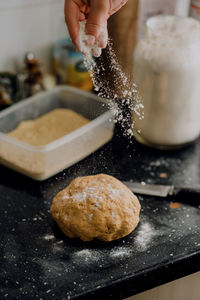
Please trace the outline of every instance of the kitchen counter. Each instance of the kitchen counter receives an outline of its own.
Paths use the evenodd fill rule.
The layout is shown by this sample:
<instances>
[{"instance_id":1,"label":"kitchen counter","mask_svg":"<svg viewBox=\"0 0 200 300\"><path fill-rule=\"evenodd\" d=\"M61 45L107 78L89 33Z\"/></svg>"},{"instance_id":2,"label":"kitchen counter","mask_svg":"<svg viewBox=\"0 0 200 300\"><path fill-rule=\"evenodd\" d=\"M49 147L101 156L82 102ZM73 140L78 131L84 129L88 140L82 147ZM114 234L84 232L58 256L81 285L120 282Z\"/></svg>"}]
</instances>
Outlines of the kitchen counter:
<instances>
[{"instance_id":1,"label":"kitchen counter","mask_svg":"<svg viewBox=\"0 0 200 300\"><path fill-rule=\"evenodd\" d=\"M43 182L36 182L4 167L0 166L0 227L1 233L0 246L1 250L0 271L0 299L103 299L121 299L195 272L200 270L200 201L195 203L190 199L185 199L178 205L171 205L171 201L177 202L177 199L164 199L146 196L139 196L142 208L140 223L135 231L125 238L109 243L97 241L85 243L78 240L72 240L64 236L50 216L49 210L52 199L56 193L65 187L74 177L99 173L106 173L123 180L144 181L150 183L172 184L179 186L200 186L200 140L185 149L168 152L163 152L150 149L140 145L133 140L131 144L125 139L116 136L111 142L79 163L50 179Z\"/></svg>"}]
</instances>

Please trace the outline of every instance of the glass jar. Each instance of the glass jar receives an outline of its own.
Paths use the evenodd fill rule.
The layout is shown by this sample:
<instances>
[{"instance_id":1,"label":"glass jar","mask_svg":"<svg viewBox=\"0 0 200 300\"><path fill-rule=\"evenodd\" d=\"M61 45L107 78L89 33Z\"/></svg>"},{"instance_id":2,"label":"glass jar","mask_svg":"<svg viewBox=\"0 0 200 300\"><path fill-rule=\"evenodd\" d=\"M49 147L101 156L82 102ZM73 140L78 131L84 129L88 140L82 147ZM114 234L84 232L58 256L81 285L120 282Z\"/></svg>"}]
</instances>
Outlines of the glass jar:
<instances>
[{"instance_id":1,"label":"glass jar","mask_svg":"<svg viewBox=\"0 0 200 300\"><path fill-rule=\"evenodd\" d=\"M161 15L148 19L146 24L145 37L139 41L134 54L134 79L137 85L144 104L144 119L138 118L137 114L133 114L134 132L136 139L143 143L157 148L166 149L179 147L194 141L200 135L200 23L194 19L174 16L167 16Z\"/></svg>"}]
</instances>

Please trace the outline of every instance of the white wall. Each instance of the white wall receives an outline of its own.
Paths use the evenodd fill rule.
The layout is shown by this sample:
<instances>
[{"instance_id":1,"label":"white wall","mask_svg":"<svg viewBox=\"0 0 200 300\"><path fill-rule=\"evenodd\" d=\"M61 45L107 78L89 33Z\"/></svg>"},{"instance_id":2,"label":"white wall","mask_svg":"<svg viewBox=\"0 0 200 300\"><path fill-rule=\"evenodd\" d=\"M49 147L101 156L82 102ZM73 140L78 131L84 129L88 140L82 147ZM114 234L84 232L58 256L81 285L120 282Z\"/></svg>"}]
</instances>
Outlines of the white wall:
<instances>
[{"instance_id":1,"label":"white wall","mask_svg":"<svg viewBox=\"0 0 200 300\"><path fill-rule=\"evenodd\" d=\"M48 70L52 46L53 42L60 38L67 36L67 32L64 20L64 0L0 0L0 71L7 70L13 71L18 70L21 68L24 55L27 51L33 51L41 61L44 68Z\"/></svg>"}]
</instances>

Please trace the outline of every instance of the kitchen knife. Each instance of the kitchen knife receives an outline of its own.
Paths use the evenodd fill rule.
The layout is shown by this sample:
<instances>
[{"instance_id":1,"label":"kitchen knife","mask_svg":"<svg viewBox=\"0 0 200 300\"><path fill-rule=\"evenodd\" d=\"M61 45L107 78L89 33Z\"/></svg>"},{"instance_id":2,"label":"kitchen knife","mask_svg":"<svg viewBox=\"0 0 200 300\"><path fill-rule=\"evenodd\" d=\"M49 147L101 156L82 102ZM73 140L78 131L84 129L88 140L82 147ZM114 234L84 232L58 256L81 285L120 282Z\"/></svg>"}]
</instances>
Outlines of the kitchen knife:
<instances>
[{"instance_id":1,"label":"kitchen knife","mask_svg":"<svg viewBox=\"0 0 200 300\"><path fill-rule=\"evenodd\" d=\"M154 196L163 197L174 196L183 199L188 198L186 199L199 200L200 203L200 186L199 188L181 187L175 187L171 185L162 185L152 184L140 183L125 181L122 182L131 190L135 193L137 194L141 194Z\"/></svg>"}]
</instances>

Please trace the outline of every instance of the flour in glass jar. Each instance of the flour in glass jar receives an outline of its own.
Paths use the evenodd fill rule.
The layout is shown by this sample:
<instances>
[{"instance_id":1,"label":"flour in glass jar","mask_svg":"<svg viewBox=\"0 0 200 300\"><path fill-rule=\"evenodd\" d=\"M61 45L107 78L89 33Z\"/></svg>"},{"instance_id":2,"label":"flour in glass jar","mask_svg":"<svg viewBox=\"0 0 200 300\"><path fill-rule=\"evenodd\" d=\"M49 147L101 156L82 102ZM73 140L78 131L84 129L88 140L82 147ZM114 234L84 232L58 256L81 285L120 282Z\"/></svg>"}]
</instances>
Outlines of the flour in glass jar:
<instances>
[{"instance_id":1,"label":"flour in glass jar","mask_svg":"<svg viewBox=\"0 0 200 300\"><path fill-rule=\"evenodd\" d=\"M134 113L135 124L135 128L141 130L141 134L137 138L144 143L156 146L169 147L174 147L194 141L200 133L200 124L199 120L200 110L200 54L200 22L191 18L185 18L174 16L158 16L148 19L146 26L146 34L136 47L134 57L134 77L144 101L144 111L145 117L142 121Z\"/></svg>"}]
</instances>

